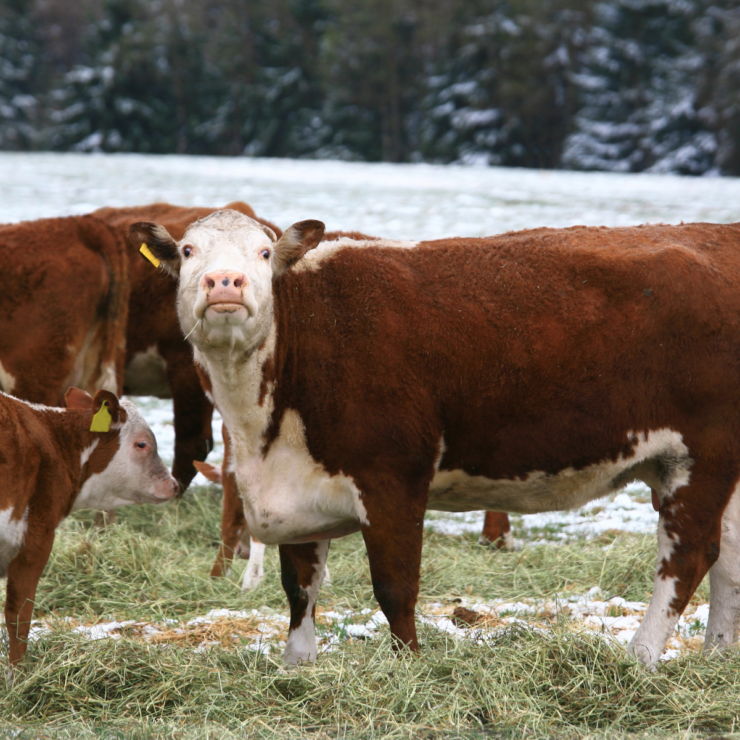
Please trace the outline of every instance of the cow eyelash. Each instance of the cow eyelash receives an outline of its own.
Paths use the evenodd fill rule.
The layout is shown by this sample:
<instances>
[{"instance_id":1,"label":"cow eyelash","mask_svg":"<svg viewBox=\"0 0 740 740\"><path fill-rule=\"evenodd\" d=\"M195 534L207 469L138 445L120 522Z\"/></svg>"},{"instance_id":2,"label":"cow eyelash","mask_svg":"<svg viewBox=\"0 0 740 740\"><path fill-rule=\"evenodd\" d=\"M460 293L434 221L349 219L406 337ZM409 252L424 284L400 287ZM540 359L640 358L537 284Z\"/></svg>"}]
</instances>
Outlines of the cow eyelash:
<instances>
[{"instance_id":1,"label":"cow eyelash","mask_svg":"<svg viewBox=\"0 0 740 740\"><path fill-rule=\"evenodd\" d=\"M194 253L194 249L192 246L188 245L183 248L182 253L183 251L183 256L186 258L190 257Z\"/></svg>"},{"instance_id":2,"label":"cow eyelash","mask_svg":"<svg viewBox=\"0 0 740 740\"><path fill-rule=\"evenodd\" d=\"M260 253L260 254L265 260L269 259L270 255L270 250L268 249L263 249Z\"/></svg>"}]
</instances>

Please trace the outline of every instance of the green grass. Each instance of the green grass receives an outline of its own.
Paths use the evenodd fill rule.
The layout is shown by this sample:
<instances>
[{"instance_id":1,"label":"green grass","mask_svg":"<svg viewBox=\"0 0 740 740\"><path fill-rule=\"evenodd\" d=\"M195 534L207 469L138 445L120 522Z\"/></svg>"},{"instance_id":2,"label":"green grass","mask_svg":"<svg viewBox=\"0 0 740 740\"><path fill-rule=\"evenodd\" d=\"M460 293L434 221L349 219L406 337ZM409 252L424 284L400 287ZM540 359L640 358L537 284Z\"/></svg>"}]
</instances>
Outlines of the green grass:
<instances>
[{"instance_id":1,"label":"green grass","mask_svg":"<svg viewBox=\"0 0 740 740\"><path fill-rule=\"evenodd\" d=\"M386 630L373 640L346 641L312 665L286 671L277 658L246 650L211 648L204 652L168 644L155 645L131 639L88 641L60 626L29 645L28 655L11 688L0 686L0 738L229 738L234 737L397 738L541 738L703 737L740 730L740 653L712 661L693 654L659 666L655 674L638 665L621 649L593 635L576 635L565 617L545 631L514 626L484 646L450 638L434 628L420 626L421 655L394 655ZM255 592L243 593L238 588L243 560L228 580L207 577L218 545L219 500L209 488L192 491L177 505L119 510L120 525L101 531L89 528L90 515L71 518L59 531L53 554L38 590L36 616L160 621L166 618L188 619L214 608L244 609L265 606L287 612L279 578L276 548L268 548L265 580ZM458 597L520 599L584 593L597 584L608 596L647 601L651 592L656 547L653 537L612 534L591 542L529 548L513 553L496 553L478 546L474 535L453 537L426 532L420 600L453 603ZM322 591L320 605L327 608L375 608L365 552L359 535L333 543L329 558L333 583Z\"/></svg>"}]
</instances>

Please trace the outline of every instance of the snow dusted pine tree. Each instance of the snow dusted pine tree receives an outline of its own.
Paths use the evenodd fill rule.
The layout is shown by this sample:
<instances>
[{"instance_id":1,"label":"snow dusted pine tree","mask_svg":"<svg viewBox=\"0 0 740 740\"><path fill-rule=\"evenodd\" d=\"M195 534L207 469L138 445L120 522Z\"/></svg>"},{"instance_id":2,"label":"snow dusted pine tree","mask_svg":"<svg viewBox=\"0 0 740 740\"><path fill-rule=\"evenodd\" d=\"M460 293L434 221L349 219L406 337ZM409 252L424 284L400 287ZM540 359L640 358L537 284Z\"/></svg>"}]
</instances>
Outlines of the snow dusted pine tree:
<instances>
[{"instance_id":1,"label":"snow dusted pine tree","mask_svg":"<svg viewBox=\"0 0 740 740\"><path fill-rule=\"evenodd\" d=\"M597 4L595 21L573 80L580 90L581 108L575 119L575 129L566 141L561 164L567 168L624 172L646 171L697 175L713 171L717 145L716 136L699 103L699 94L707 61L698 40L707 3L697 0L612 0Z\"/></svg>"},{"instance_id":2,"label":"snow dusted pine tree","mask_svg":"<svg viewBox=\"0 0 740 740\"><path fill-rule=\"evenodd\" d=\"M39 102L35 93L40 65L40 55L32 15L32 2L28 0L6 0L0 4L0 150L27 150L33 148L38 139L37 131L38 127Z\"/></svg>"}]
</instances>

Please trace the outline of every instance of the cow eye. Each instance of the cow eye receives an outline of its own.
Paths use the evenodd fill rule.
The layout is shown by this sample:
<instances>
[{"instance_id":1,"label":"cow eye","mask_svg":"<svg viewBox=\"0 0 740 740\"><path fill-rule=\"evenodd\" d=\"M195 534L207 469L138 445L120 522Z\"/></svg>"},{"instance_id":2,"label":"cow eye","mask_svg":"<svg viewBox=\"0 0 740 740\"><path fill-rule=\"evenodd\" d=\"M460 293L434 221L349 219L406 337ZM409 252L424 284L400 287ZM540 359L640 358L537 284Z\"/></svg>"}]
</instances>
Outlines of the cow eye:
<instances>
[{"instance_id":1,"label":"cow eye","mask_svg":"<svg viewBox=\"0 0 740 740\"><path fill-rule=\"evenodd\" d=\"M194 252L194 250L192 246L185 246L183 249L183 254L185 258L191 257Z\"/></svg>"},{"instance_id":2,"label":"cow eye","mask_svg":"<svg viewBox=\"0 0 740 740\"><path fill-rule=\"evenodd\" d=\"M135 446L140 449L146 449L147 445L147 441L139 441L135 443Z\"/></svg>"},{"instance_id":3,"label":"cow eye","mask_svg":"<svg viewBox=\"0 0 740 740\"><path fill-rule=\"evenodd\" d=\"M261 256L266 260L270 258L270 250L268 249L263 249L260 253Z\"/></svg>"}]
</instances>

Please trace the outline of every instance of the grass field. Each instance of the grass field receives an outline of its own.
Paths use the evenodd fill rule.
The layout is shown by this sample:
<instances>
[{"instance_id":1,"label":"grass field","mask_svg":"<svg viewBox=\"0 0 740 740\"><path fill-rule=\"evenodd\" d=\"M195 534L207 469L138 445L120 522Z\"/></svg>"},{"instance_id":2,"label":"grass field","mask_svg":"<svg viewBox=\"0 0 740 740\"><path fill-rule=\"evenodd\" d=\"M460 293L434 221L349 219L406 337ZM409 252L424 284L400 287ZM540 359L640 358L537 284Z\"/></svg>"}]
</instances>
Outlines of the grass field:
<instances>
[{"instance_id":1,"label":"grass field","mask_svg":"<svg viewBox=\"0 0 740 740\"><path fill-rule=\"evenodd\" d=\"M28 738L291 737L421 737L425 738L552 737L704 736L740 730L740 654L709 660L696 651L701 641L688 641L680 656L651 673L628 657L623 648L557 608L508 621L496 619L450 634L426 618L421 624L421 655L393 655L386 627L352 638L351 616L339 624L319 615L318 629L325 647L316 665L285 670L280 661L280 633L265 633L255 649L261 615L286 617L286 604L279 582L276 548L268 548L266 580L253 592L243 593L237 588L243 560L228 579L211 580L207 575L217 547L220 500L216 488L198 487L178 503L158 508L146 506L119 511L121 525L102 531L90 528L90 515L72 517L60 528L51 560L40 585L35 616L43 622L12 687L0 690L0 736ZM651 594L655 549L653 536L615 533L555 546L533 546L511 553L495 553L478 546L474 533L451 537L426 530L419 612L450 616L458 605L495 600L536 602L557 597L560 604L599 585L605 596L645 602ZM321 591L321 614L355 614L359 623L376 610L362 540L356 535L333 543L329 558L333 583ZM114 632L116 638L94 640L84 626L113 620L135 622ZM232 609L238 616L208 623L196 620L213 609ZM706 582L694 601L707 601Z\"/></svg>"}]
</instances>

